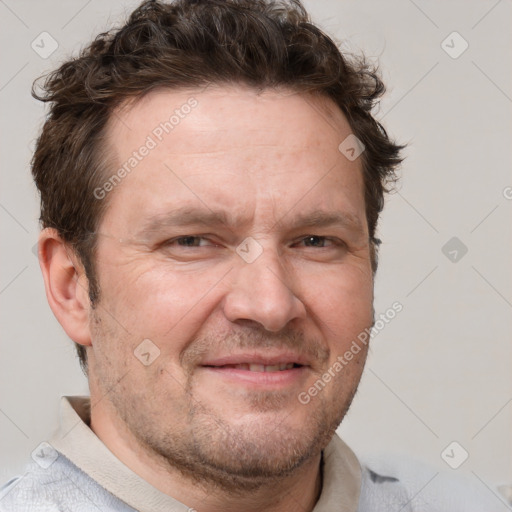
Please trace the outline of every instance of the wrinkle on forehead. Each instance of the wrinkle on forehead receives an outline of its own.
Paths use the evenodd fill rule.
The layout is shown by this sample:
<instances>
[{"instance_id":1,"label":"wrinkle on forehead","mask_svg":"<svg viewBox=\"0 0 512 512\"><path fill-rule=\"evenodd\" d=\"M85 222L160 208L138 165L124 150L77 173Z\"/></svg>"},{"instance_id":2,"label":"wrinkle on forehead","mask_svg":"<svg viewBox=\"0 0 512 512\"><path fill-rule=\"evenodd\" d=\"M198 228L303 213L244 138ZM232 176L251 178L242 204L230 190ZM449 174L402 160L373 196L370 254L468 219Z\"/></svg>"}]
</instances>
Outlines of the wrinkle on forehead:
<instances>
[{"instance_id":1,"label":"wrinkle on forehead","mask_svg":"<svg viewBox=\"0 0 512 512\"><path fill-rule=\"evenodd\" d=\"M267 90L259 94L247 88L233 87L224 89L214 88L203 93L183 90L175 91L164 90L151 93L111 119L109 141L119 165L142 143L157 123L194 94L198 104L123 180L112 193L122 195L116 208L121 206L132 223L137 220L121 203L130 203L137 217L146 213L150 215L192 202L200 201L213 208L220 206L246 213L250 211L266 226L273 224L287 213L294 216L305 206L311 211L314 202L331 210L342 210L364 218L364 198L359 161L349 162L338 150L338 145L350 131L350 126L339 109L327 98L316 95L284 91ZM334 127L325 120L328 114L337 121Z\"/></svg>"},{"instance_id":2,"label":"wrinkle on forehead","mask_svg":"<svg viewBox=\"0 0 512 512\"><path fill-rule=\"evenodd\" d=\"M312 115L321 119L336 140L340 138L346 119L338 106L325 95L313 92L299 92L283 87L260 90L241 84L231 85L212 85L205 91L193 89L158 89L147 94L140 99L135 98L128 100L115 109L110 117L108 133L121 140L128 140L133 136L132 132L141 126L141 119L147 133L164 121L177 109L193 96L199 103L183 120L189 124L194 121L197 133L203 132L216 135L220 150L222 146L223 134L242 124L245 134L271 132L279 136L278 141L272 139L273 145L282 145L286 139L287 131L282 129L283 119L278 115L273 119L278 125L274 131L271 122L257 128L240 119L236 112L231 111L234 100L244 109L253 110L256 115L262 106L273 105L279 106L281 102L307 103L310 112L302 112L302 117ZM299 108L288 120L290 124L301 123ZM147 116L147 109L152 106L159 114L153 118ZM300 142L286 141L289 147L303 147ZM221 126L222 122L231 124L226 130ZM201 119L193 114L201 109ZM172 130L179 132L181 123ZM228 144L233 144L232 140L227 140Z\"/></svg>"}]
</instances>

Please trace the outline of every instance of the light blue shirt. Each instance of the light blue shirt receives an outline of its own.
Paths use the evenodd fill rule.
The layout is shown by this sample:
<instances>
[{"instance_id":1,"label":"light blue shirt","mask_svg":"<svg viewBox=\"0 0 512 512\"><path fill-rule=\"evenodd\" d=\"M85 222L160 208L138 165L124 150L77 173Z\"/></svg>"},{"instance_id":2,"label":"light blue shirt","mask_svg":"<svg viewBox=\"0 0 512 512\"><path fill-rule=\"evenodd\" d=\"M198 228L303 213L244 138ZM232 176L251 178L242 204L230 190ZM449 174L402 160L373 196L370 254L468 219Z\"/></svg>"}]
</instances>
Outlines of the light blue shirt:
<instances>
[{"instance_id":1,"label":"light blue shirt","mask_svg":"<svg viewBox=\"0 0 512 512\"><path fill-rule=\"evenodd\" d=\"M90 428L90 397L61 397L60 431L48 441L41 443L33 453L24 475L13 478L0 489L0 512L138 512L194 512L188 506L163 493L141 478L114 456ZM404 486L399 474L379 473L362 464L346 444L336 434L322 454L323 485L320 497L313 512L501 512L507 509L491 493L487 496L460 485L432 470L433 477L426 472L411 468L417 477ZM454 492L446 494L447 487Z\"/></svg>"}]
</instances>

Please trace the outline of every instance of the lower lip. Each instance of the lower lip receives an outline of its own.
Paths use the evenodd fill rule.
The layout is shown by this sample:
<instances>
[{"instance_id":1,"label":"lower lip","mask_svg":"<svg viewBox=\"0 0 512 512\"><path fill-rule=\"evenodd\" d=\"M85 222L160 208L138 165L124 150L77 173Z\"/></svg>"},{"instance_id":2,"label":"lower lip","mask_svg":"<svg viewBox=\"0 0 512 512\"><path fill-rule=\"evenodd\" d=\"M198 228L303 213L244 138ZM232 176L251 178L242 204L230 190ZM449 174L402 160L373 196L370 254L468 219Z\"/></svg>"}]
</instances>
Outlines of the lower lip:
<instances>
[{"instance_id":1,"label":"lower lip","mask_svg":"<svg viewBox=\"0 0 512 512\"><path fill-rule=\"evenodd\" d=\"M268 388L274 388L285 387L300 383L305 377L309 367L305 366L297 367L291 369L271 372L258 372L228 367L209 367L205 366L201 368L207 371L214 375L216 375L239 384L244 384L252 386Z\"/></svg>"}]
</instances>

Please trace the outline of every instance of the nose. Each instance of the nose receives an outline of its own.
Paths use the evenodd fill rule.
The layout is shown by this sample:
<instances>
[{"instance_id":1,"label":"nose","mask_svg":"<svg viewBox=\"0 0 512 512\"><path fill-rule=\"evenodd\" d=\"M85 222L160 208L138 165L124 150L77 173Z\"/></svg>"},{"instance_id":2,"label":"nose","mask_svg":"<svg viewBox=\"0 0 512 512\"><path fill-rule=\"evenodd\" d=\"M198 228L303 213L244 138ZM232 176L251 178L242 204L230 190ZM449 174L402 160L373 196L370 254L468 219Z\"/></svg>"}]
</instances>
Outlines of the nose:
<instances>
[{"instance_id":1,"label":"nose","mask_svg":"<svg viewBox=\"0 0 512 512\"><path fill-rule=\"evenodd\" d=\"M265 249L261 255L253 262L238 261L236 266L232 271L230 287L224 298L223 305L224 314L229 321L236 323L256 322L269 331L278 332L293 320L306 318L306 309L303 303L294 293L294 285L299 284L292 279L284 269L277 254L269 249Z\"/></svg>"}]
</instances>

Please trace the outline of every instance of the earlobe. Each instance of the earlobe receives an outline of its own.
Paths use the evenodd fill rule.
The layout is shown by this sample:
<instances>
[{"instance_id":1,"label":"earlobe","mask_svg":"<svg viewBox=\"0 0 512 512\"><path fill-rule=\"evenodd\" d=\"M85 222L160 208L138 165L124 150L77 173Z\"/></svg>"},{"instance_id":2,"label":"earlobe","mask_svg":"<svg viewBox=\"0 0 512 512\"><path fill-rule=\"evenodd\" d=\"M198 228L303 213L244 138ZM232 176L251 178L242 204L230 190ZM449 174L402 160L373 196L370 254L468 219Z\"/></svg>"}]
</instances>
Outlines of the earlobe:
<instances>
[{"instance_id":1,"label":"earlobe","mask_svg":"<svg viewBox=\"0 0 512 512\"><path fill-rule=\"evenodd\" d=\"M88 282L83 267L69 245L64 242L55 229L47 228L40 232L38 248L40 266L42 271L48 303L57 319L71 339L77 343L87 346L91 345L91 337L89 327L89 314L90 304L88 292Z\"/></svg>"}]
</instances>

